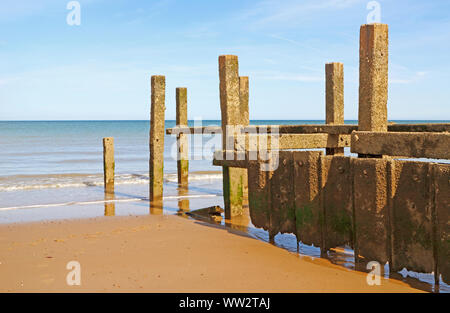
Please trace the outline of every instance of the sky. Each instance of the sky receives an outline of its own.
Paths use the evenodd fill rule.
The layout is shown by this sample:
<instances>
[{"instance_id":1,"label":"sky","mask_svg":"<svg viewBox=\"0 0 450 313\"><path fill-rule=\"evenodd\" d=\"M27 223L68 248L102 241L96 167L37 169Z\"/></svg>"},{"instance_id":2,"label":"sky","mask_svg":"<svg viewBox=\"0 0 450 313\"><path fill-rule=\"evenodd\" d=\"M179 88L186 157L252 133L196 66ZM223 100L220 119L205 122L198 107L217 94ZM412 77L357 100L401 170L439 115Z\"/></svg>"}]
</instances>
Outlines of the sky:
<instances>
[{"instance_id":1,"label":"sky","mask_svg":"<svg viewBox=\"0 0 450 313\"><path fill-rule=\"evenodd\" d=\"M150 76L166 75L166 119L175 119L175 87L188 87L188 118L220 119L218 64L218 56L224 54L239 55L239 74L250 78L250 119L325 119L325 62L344 62L345 84L345 119L358 119L359 29L373 9L368 9L368 0L143 0L80 0L80 25L69 25L66 18L74 9L67 9L68 0L0 0L0 120L149 120L150 108ZM450 120L450 0L379 0L381 22L389 25L389 86L388 119Z\"/></svg>"}]
</instances>

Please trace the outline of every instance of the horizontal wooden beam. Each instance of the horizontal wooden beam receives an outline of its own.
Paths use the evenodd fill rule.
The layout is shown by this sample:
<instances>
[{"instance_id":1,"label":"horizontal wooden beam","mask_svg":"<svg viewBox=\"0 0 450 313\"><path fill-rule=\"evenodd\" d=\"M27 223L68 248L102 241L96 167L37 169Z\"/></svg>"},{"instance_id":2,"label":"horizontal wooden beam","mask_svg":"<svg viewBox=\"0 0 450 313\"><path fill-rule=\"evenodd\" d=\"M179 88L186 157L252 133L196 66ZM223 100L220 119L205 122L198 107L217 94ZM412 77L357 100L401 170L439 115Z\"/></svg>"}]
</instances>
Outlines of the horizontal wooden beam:
<instances>
[{"instance_id":1,"label":"horizontal wooden beam","mask_svg":"<svg viewBox=\"0 0 450 313\"><path fill-rule=\"evenodd\" d=\"M267 132L270 132L270 127L278 127L278 132L281 134L312 134L316 133L339 134L350 134L354 131L358 131L358 125L338 124L329 125L321 124L307 124L305 125L251 125L244 128L244 132L251 133L256 133L268 129ZM388 132L450 132L450 123L426 123L420 124L388 124ZM165 131L168 135L181 133L194 134L202 134L221 133L221 127L217 126L205 126L203 127L179 127L169 128Z\"/></svg>"},{"instance_id":2,"label":"horizontal wooden beam","mask_svg":"<svg viewBox=\"0 0 450 313\"><path fill-rule=\"evenodd\" d=\"M309 124L305 125L251 125L244 128L244 131L248 133L266 132L270 133L274 127L278 128L278 132L281 134L315 134L319 133L332 134L351 134L352 130L357 130L358 126L356 125L332 124L334 125L318 124Z\"/></svg>"},{"instance_id":3,"label":"horizontal wooden beam","mask_svg":"<svg viewBox=\"0 0 450 313\"><path fill-rule=\"evenodd\" d=\"M350 135L331 135L323 133L318 133L316 134L280 134L276 135L272 134L250 134L238 135L235 137L236 141L236 149L242 151L248 150L253 151L264 149L271 150L305 149L332 148L341 148L350 146Z\"/></svg>"},{"instance_id":4,"label":"horizontal wooden beam","mask_svg":"<svg viewBox=\"0 0 450 313\"><path fill-rule=\"evenodd\" d=\"M267 133L271 133L271 128L277 127L280 134L314 134L318 133L335 134L351 134L352 131L358 129L358 125L341 125L309 124L307 125L251 125L243 128L243 132L254 134L262 132ZM182 133L193 134L202 134L221 133L222 131L221 127L215 126L189 127L178 126L166 129L166 134L170 135Z\"/></svg>"},{"instance_id":5,"label":"horizontal wooden beam","mask_svg":"<svg viewBox=\"0 0 450 313\"><path fill-rule=\"evenodd\" d=\"M310 134L283 134L283 133L278 136L279 138L279 150L292 149L303 149L326 148L332 148L349 147L351 141L350 135L338 135L332 136L328 134L324 133ZM264 135L256 135L259 136L266 136Z\"/></svg>"},{"instance_id":6,"label":"horizontal wooden beam","mask_svg":"<svg viewBox=\"0 0 450 313\"><path fill-rule=\"evenodd\" d=\"M198 134L221 134L223 129L219 126L213 126L191 127L181 126L177 126L175 127L166 129L166 134L169 135L177 135L181 133L186 134L193 134L191 135Z\"/></svg>"},{"instance_id":7,"label":"horizontal wooden beam","mask_svg":"<svg viewBox=\"0 0 450 313\"><path fill-rule=\"evenodd\" d=\"M388 131L391 132L450 132L450 123L422 123L424 124L418 123L420 124L396 124L388 125Z\"/></svg>"},{"instance_id":8,"label":"horizontal wooden beam","mask_svg":"<svg viewBox=\"0 0 450 313\"><path fill-rule=\"evenodd\" d=\"M213 165L218 166L238 167L239 168L247 168L249 163L248 158L249 160L248 153L249 152L247 152L244 160L237 160L237 156L236 155L233 151L229 152L228 151L228 156L231 154L233 157L233 159L227 159L227 153L227 152L219 150L214 152Z\"/></svg>"},{"instance_id":9,"label":"horizontal wooden beam","mask_svg":"<svg viewBox=\"0 0 450 313\"><path fill-rule=\"evenodd\" d=\"M412 132L408 133L402 132L376 132L356 131L351 134L351 152L355 153L371 155L380 155L399 156L421 158L444 159L450 159L450 133L428 133Z\"/></svg>"}]
</instances>

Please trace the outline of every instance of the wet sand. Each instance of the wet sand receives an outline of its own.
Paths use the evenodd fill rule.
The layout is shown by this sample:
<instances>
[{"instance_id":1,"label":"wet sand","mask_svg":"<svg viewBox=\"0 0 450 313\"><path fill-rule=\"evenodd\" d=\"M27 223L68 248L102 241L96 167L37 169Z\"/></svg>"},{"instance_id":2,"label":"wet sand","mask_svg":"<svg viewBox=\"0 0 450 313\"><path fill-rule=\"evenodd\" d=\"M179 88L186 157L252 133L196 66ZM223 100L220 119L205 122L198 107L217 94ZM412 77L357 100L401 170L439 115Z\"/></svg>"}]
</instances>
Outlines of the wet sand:
<instances>
[{"instance_id":1,"label":"wet sand","mask_svg":"<svg viewBox=\"0 0 450 313\"><path fill-rule=\"evenodd\" d=\"M267 243L251 238L243 232L172 215L149 215L132 217L103 217L87 219L54 221L0 225L0 292L7 292L422 292L399 281L381 278L382 286L369 286L366 282L366 274L346 269L323 259L317 259L312 262L309 257L301 257ZM78 261L81 266L81 286L68 286L65 280L69 271L66 266L69 261Z\"/></svg>"}]
</instances>

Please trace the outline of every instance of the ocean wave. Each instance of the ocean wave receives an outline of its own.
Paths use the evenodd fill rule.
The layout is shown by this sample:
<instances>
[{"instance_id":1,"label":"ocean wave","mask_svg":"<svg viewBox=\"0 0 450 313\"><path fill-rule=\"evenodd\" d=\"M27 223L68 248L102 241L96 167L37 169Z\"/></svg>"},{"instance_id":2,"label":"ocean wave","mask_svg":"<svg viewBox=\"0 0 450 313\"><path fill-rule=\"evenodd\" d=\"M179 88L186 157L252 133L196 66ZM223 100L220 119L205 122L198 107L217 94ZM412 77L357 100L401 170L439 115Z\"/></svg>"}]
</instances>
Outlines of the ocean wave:
<instances>
[{"instance_id":1,"label":"ocean wave","mask_svg":"<svg viewBox=\"0 0 450 313\"><path fill-rule=\"evenodd\" d=\"M5 192L27 190L33 190L53 188L75 188L84 187L103 186L104 184L102 174L76 174L62 174L40 175L23 175L7 176L0 177L0 192ZM143 184L149 184L149 177L148 173L130 173L128 174L119 174L115 176L115 184L118 185ZM218 180L223 178L221 172L212 171L210 172L193 172L189 173L189 181L199 181ZM167 183L177 183L177 173L168 173L164 175L164 181Z\"/></svg>"}]
</instances>

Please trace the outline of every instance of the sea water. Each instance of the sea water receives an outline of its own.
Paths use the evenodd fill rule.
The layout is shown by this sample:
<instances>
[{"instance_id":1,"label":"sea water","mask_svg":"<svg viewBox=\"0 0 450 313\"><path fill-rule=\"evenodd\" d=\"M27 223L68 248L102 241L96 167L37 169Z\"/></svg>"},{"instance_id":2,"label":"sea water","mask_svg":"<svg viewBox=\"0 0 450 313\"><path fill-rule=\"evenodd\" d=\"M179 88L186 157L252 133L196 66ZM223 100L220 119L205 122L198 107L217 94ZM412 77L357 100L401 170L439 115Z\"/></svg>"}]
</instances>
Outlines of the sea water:
<instances>
[{"instance_id":1,"label":"sea water","mask_svg":"<svg viewBox=\"0 0 450 313\"><path fill-rule=\"evenodd\" d=\"M98 200L103 197L101 191L103 184L103 156L102 137L114 137L116 188L135 197L148 197L149 169L149 121L0 121L0 208L54 203L59 202ZM221 168L212 165L213 150L221 149L221 135L189 135L189 155L190 187L196 186L204 192L221 194ZM165 195L170 195L176 192L176 188L170 188L177 182L176 141L175 135L166 135L164 145ZM257 120L250 123L255 125L292 124L323 124L323 120ZM203 121L189 121L189 126L220 126L220 120L205 120ZM445 121L394 121L400 123L447 122ZM175 126L175 121L169 119L165 124L167 129ZM355 125L358 121L346 121Z\"/></svg>"}]
</instances>

